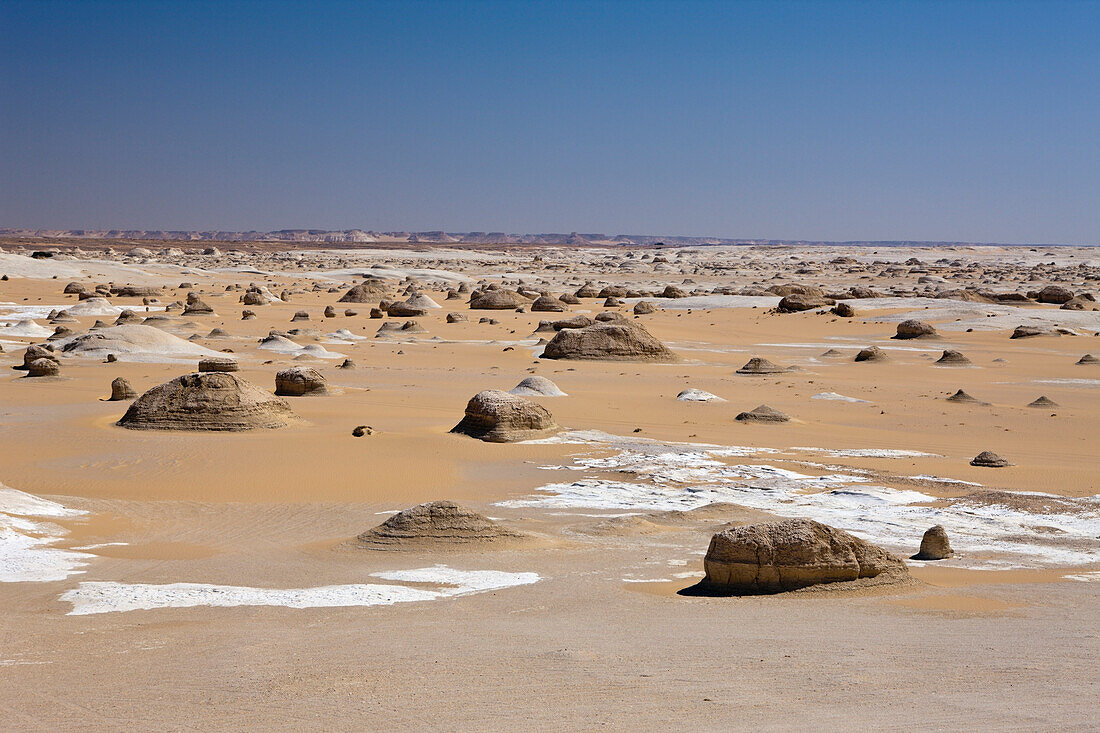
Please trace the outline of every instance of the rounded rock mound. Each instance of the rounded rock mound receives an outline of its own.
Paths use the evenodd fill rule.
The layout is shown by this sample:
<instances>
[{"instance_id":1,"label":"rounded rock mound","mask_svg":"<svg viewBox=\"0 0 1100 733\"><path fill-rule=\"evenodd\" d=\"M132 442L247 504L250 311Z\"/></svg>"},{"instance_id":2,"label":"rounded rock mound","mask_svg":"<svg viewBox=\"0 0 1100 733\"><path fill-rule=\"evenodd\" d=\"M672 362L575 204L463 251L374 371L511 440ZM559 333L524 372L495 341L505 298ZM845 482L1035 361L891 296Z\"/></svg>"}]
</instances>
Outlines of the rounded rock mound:
<instances>
[{"instance_id":1,"label":"rounded rock mound","mask_svg":"<svg viewBox=\"0 0 1100 733\"><path fill-rule=\"evenodd\" d=\"M547 437L561 430L547 409L529 399L498 390L485 390L472 397L467 405L464 418L449 432L465 434L487 442L514 442Z\"/></svg>"},{"instance_id":2,"label":"rounded rock mound","mask_svg":"<svg viewBox=\"0 0 1100 733\"><path fill-rule=\"evenodd\" d=\"M677 361L678 357L660 341L639 325L630 322L608 321L581 328L562 328L546 346L541 357L550 359L669 362Z\"/></svg>"},{"instance_id":3,"label":"rounded rock mound","mask_svg":"<svg viewBox=\"0 0 1100 733\"><path fill-rule=\"evenodd\" d=\"M101 328L89 333L81 334L61 342L61 351L68 355L103 358L110 354L133 361L212 356L217 356L218 352L187 341L153 326L141 325L121 325Z\"/></svg>"},{"instance_id":4,"label":"rounded rock mound","mask_svg":"<svg viewBox=\"0 0 1100 733\"><path fill-rule=\"evenodd\" d=\"M397 513L376 527L357 536L358 543L377 549L399 549L403 547L421 545L451 546L456 547L511 543L524 539L526 535L503 526L484 516L449 501L434 501L415 506Z\"/></svg>"},{"instance_id":5,"label":"rounded rock mound","mask_svg":"<svg viewBox=\"0 0 1100 733\"><path fill-rule=\"evenodd\" d=\"M990 467L997 468L1011 466L1010 462L991 451L983 451L970 461L970 465L978 467Z\"/></svg>"},{"instance_id":6,"label":"rounded rock mound","mask_svg":"<svg viewBox=\"0 0 1100 733\"><path fill-rule=\"evenodd\" d=\"M932 337L937 335L936 331L931 325L918 320L907 320L901 322L897 325L896 334L891 338L904 340L909 339Z\"/></svg>"},{"instance_id":7,"label":"rounded rock mound","mask_svg":"<svg viewBox=\"0 0 1100 733\"><path fill-rule=\"evenodd\" d=\"M234 374L218 372L201 372L181 376L147 391L134 402L117 424L122 427L135 429L204 431L242 431L261 428L268 429L281 428L299 420L287 403Z\"/></svg>"},{"instance_id":8,"label":"rounded rock mound","mask_svg":"<svg viewBox=\"0 0 1100 733\"><path fill-rule=\"evenodd\" d=\"M908 571L901 560L882 549L844 531L807 519L791 519L779 522L755 524L731 528L713 536L704 560L706 574L700 589L714 594L731 595L767 594L795 590L815 585L873 578L897 582L906 579Z\"/></svg>"},{"instance_id":9,"label":"rounded rock mound","mask_svg":"<svg viewBox=\"0 0 1100 733\"><path fill-rule=\"evenodd\" d=\"M511 390L508 393L521 396L568 396L554 382L547 378L542 376L534 375L524 379Z\"/></svg>"},{"instance_id":10,"label":"rounded rock mound","mask_svg":"<svg viewBox=\"0 0 1100 733\"><path fill-rule=\"evenodd\" d=\"M503 289L493 289L482 291L476 291L471 298L470 309L489 310L510 310L518 307L530 305L532 301L515 291Z\"/></svg>"}]
</instances>

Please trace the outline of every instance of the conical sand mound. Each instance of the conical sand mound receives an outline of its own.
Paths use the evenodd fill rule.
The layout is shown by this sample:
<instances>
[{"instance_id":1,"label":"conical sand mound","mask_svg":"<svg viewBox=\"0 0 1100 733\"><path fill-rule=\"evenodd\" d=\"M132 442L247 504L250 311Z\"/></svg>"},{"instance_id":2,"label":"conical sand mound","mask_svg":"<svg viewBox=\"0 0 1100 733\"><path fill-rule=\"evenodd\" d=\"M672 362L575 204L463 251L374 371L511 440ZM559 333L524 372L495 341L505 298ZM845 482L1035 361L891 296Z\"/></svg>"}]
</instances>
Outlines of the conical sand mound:
<instances>
[{"instance_id":1,"label":"conical sand mound","mask_svg":"<svg viewBox=\"0 0 1100 733\"><path fill-rule=\"evenodd\" d=\"M528 399L497 390L485 390L474 396L468 403L463 420L450 431L475 437L487 442L514 442L550 436L560 430L547 409Z\"/></svg>"},{"instance_id":2,"label":"conical sand mound","mask_svg":"<svg viewBox=\"0 0 1100 733\"><path fill-rule=\"evenodd\" d=\"M208 431L242 431L260 428L268 429L285 427L298 419L287 403L234 374L218 372L204 372L184 375L149 390L134 402L117 424L132 429Z\"/></svg>"},{"instance_id":3,"label":"conical sand mound","mask_svg":"<svg viewBox=\"0 0 1100 733\"><path fill-rule=\"evenodd\" d=\"M946 400L951 402L967 404L984 405L988 404L977 399L960 388L957 392L946 398Z\"/></svg>"},{"instance_id":4,"label":"conical sand mound","mask_svg":"<svg viewBox=\"0 0 1100 733\"><path fill-rule=\"evenodd\" d=\"M787 372L789 368L778 365L763 357L753 357L742 367L735 371L739 374L748 375L758 375L782 373Z\"/></svg>"},{"instance_id":5,"label":"conical sand mound","mask_svg":"<svg viewBox=\"0 0 1100 733\"><path fill-rule=\"evenodd\" d=\"M1091 354L1085 354L1075 363L1078 365L1095 365L1100 364L1100 358L1096 357Z\"/></svg>"},{"instance_id":6,"label":"conical sand mound","mask_svg":"<svg viewBox=\"0 0 1100 733\"><path fill-rule=\"evenodd\" d=\"M877 346L871 346L861 350L856 356L854 362L880 362L889 360L886 353Z\"/></svg>"},{"instance_id":7,"label":"conical sand mound","mask_svg":"<svg viewBox=\"0 0 1100 733\"><path fill-rule=\"evenodd\" d=\"M763 404L751 410L739 413L734 419L743 422L778 423L790 421L789 416L782 412L765 404Z\"/></svg>"},{"instance_id":8,"label":"conical sand mound","mask_svg":"<svg viewBox=\"0 0 1100 733\"><path fill-rule=\"evenodd\" d=\"M1041 396L1028 404L1027 407L1034 408L1054 408L1059 406L1057 403L1045 396Z\"/></svg>"},{"instance_id":9,"label":"conical sand mound","mask_svg":"<svg viewBox=\"0 0 1100 733\"><path fill-rule=\"evenodd\" d=\"M969 366L973 364L967 357L957 350L949 349L943 351L942 355L935 363L941 366Z\"/></svg>"},{"instance_id":10,"label":"conical sand mound","mask_svg":"<svg viewBox=\"0 0 1100 733\"><path fill-rule=\"evenodd\" d=\"M661 342L640 326L629 322L599 322L585 328L565 328L559 331L546 346L541 358L584 360L632 361L670 362L677 361L678 357Z\"/></svg>"},{"instance_id":11,"label":"conical sand mound","mask_svg":"<svg viewBox=\"0 0 1100 733\"><path fill-rule=\"evenodd\" d=\"M526 535L503 526L484 516L449 501L434 501L403 510L376 527L358 536L358 542L379 549L399 549L405 547L422 545L473 546L514 543L524 539Z\"/></svg>"}]
</instances>

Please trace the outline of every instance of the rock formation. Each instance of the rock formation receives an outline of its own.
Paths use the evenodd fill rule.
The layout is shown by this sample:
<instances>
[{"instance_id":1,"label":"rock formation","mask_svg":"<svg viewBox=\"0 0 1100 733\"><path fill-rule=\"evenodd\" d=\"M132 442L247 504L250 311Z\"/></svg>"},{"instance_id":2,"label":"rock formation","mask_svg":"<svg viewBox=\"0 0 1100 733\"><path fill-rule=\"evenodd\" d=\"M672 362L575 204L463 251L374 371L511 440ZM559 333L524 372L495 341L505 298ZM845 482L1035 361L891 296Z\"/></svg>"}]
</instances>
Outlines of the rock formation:
<instances>
[{"instance_id":1,"label":"rock formation","mask_svg":"<svg viewBox=\"0 0 1100 733\"><path fill-rule=\"evenodd\" d=\"M677 356L662 343L639 325L628 322L601 322L582 328L562 328L546 346L541 356L550 359L671 362L679 360Z\"/></svg>"},{"instance_id":2,"label":"rock formation","mask_svg":"<svg viewBox=\"0 0 1100 733\"><path fill-rule=\"evenodd\" d=\"M497 390L486 390L477 394L468 402L463 419L450 431L475 437L487 442L513 442L546 437L554 434L560 430L547 409L528 399Z\"/></svg>"},{"instance_id":3,"label":"rock formation","mask_svg":"<svg viewBox=\"0 0 1100 733\"><path fill-rule=\"evenodd\" d=\"M785 521L736 527L714 534L704 560L706 575L701 587L711 593L738 595L783 592L820 584L842 582L883 576L887 579L902 580L909 574L902 561L880 548L841 530L807 519L790 519Z\"/></svg>"},{"instance_id":4,"label":"rock formation","mask_svg":"<svg viewBox=\"0 0 1100 733\"><path fill-rule=\"evenodd\" d=\"M149 390L133 402L118 424L125 428L197 431L239 431L262 428L271 429L285 427L298 419L287 403L234 374L215 372L186 374Z\"/></svg>"}]
</instances>

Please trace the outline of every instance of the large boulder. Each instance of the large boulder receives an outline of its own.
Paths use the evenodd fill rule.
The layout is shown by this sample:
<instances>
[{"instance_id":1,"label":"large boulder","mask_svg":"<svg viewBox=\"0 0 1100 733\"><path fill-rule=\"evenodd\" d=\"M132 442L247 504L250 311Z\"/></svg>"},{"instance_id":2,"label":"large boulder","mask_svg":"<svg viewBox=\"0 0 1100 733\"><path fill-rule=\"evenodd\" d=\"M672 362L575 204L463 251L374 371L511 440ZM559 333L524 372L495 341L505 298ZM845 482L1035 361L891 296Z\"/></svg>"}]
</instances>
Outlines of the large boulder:
<instances>
[{"instance_id":1,"label":"large boulder","mask_svg":"<svg viewBox=\"0 0 1100 733\"><path fill-rule=\"evenodd\" d=\"M677 356L662 343L641 326L630 322L601 322L582 328L562 328L546 346L541 356L549 359L671 362L679 360Z\"/></svg>"},{"instance_id":2,"label":"large boulder","mask_svg":"<svg viewBox=\"0 0 1100 733\"><path fill-rule=\"evenodd\" d=\"M830 306L830 302L823 298L817 296L794 293L783 297L780 301L777 307L777 311L785 313L806 311Z\"/></svg>"},{"instance_id":3,"label":"large boulder","mask_svg":"<svg viewBox=\"0 0 1100 733\"><path fill-rule=\"evenodd\" d=\"M149 390L131 404L127 411L117 424L130 429L186 430L191 431L241 431L262 428L269 429L285 427L298 419L287 403L234 374L218 372L204 372L184 375Z\"/></svg>"},{"instance_id":4,"label":"large boulder","mask_svg":"<svg viewBox=\"0 0 1100 733\"><path fill-rule=\"evenodd\" d=\"M1036 299L1039 303L1062 304L1071 300L1074 296L1073 292L1063 286L1053 285L1048 285L1038 292Z\"/></svg>"},{"instance_id":5,"label":"large boulder","mask_svg":"<svg viewBox=\"0 0 1100 733\"><path fill-rule=\"evenodd\" d=\"M560 429L546 408L528 399L498 390L485 390L472 397L467 405L464 418L449 432L465 434L489 442L513 442L546 437L557 433Z\"/></svg>"},{"instance_id":6,"label":"large boulder","mask_svg":"<svg viewBox=\"0 0 1100 733\"><path fill-rule=\"evenodd\" d=\"M701 585L709 592L734 595L761 594L788 591L820 584L851 581L882 576L899 580L909 574L903 562L884 550L844 531L807 519L790 519L783 521L734 527L714 535L704 560L706 575Z\"/></svg>"}]
</instances>

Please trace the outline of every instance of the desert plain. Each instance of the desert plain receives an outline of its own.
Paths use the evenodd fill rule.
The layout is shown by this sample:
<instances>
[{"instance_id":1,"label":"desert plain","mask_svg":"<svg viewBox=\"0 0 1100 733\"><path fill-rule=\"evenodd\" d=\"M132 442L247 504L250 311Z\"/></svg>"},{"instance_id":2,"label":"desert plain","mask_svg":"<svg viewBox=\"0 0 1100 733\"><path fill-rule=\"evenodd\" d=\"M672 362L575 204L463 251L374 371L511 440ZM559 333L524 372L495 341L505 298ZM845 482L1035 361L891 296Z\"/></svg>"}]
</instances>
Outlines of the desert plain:
<instances>
[{"instance_id":1,"label":"desert plain","mask_svg":"<svg viewBox=\"0 0 1100 733\"><path fill-rule=\"evenodd\" d=\"M915 729L1086 730L1097 726L1100 642L1100 247L474 246L394 243L348 247L9 240L0 254L0 456L0 727L12 730L377 729ZM698 592L711 536L724 530L793 518L808 518L871 542L905 563L896 582L834 582L790 592L734 595ZM230 430L136 429L121 423L135 399L108 400L119 377L138 395L197 371L202 359L234 361L234 376L275 399L277 374L297 369L308 393L282 396L293 416L283 427ZM531 376L544 377L565 394L522 396L551 415L534 436L496 443L452 431L482 390L509 391ZM577 319L639 328L665 350L605 358L545 358L542 353ZM402 511L435 500L453 502L485 524L458 543L417 532L373 542L369 531ZM943 526L954 554L938 560L911 559L932 526ZM20 370L35 343L57 367ZM737 373L757 356L779 367L761 375ZM764 404L787 420L736 419ZM899 323L931 326L923 337L897 339ZM1009 465L970 465L985 450Z\"/></svg>"}]
</instances>

